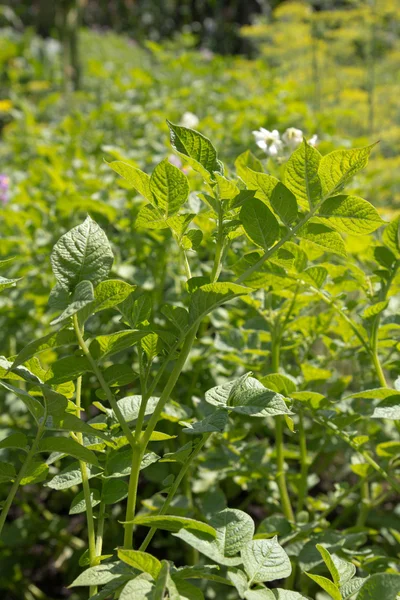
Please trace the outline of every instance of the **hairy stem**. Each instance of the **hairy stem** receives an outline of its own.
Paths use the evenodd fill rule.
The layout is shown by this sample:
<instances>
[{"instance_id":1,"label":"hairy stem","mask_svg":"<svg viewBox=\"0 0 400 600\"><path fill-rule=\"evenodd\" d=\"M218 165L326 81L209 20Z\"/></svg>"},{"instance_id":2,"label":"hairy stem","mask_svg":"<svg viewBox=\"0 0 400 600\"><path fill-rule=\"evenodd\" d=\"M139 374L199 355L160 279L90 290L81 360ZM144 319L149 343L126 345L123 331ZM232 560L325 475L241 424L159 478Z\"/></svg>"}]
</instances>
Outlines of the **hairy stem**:
<instances>
[{"instance_id":1,"label":"hairy stem","mask_svg":"<svg viewBox=\"0 0 400 600\"><path fill-rule=\"evenodd\" d=\"M305 430L304 425L304 418L302 413L300 411L299 416L299 437L300 459L300 472L299 493L297 507L297 511L299 512L303 509L305 500L307 493L308 462L307 459L307 447Z\"/></svg>"}]
</instances>

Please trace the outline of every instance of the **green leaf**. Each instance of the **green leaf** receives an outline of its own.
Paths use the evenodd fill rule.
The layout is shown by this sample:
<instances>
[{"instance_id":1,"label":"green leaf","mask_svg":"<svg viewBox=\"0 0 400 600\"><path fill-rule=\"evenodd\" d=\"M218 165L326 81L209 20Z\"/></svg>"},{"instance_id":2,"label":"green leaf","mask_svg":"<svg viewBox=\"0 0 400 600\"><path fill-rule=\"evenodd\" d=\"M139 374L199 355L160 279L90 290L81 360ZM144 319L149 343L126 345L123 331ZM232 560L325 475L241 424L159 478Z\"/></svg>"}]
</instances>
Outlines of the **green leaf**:
<instances>
[{"instance_id":1,"label":"green leaf","mask_svg":"<svg viewBox=\"0 0 400 600\"><path fill-rule=\"evenodd\" d=\"M250 579L251 583L259 583L281 579L290 575L292 571L292 567L289 558L286 553L277 541L277 537L270 539L257 539L252 541L241 550L242 561L246 572Z\"/></svg>"},{"instance_id":2,"label":"green leaf","mask_svg":"<svg viewBox=\"0 0 400 600\"><path fill-rule=\"evenodd\" d=\"M247 188L256 192L256 196L266 204L271 207L271 200L273 192L279 181L278 179L268 174L257 172L249 168L244 172L242 174L242 178L246 184Z\"/></svg>"},{"instance_id":3,"label":"green leaf","mask_svg":"<svg viewBox=\"0 0 400 600\"><path fill-rule=\"evenodd\" d=\"M177 532L182 529L186 529L205 532L215 538L217 534L214 527L202 522L191 518L169 515L138 515L132 522L138 525L161 529L168 531Z\"/></svg>"},{"instance_id":4,"label":"green leaf","mask_svg":"<svg viewBox=\"0 0 400 600\"><path fill-rule=\"evenodd\" d=\"M137 419L139 412L142 399L142 396L138 395L131 396L127 396L117 401L118 406L124 418L128 423ZM153 413L156 406L160 398L152 396L148 400L146 406L145 412L145 416ZM110 411L110 415L117 421L116 417L112 411Z\"/></svg>"},{"instance_id":5,"label":"green leaf","mask_svg":"<svg viewBox=\"0 0 400 600\"><path fill-rule=\"evenodd\" d=\"M364 319L368 319L374 317L384 311L387 307L389 303L387 300L385 301L378 302L372 305L367 307L364 311L362 315Z\"/></svg>"},{"instance_id":6,"label":"green leaf","mask_svg":"<svg viewBox=\"0 0 400 600\"><path fill-rule=\"evenodd\" d=\"M159 574L156 580L152 595L152 600L164 600L164 595L166 591L167 585L168 580L169 582L170 576L169 578L170 568L169 564L165 559L161 563L162 566Z\"/></svg>"},{"instance_id":7,"label":"green leaf","mask_svg":"<svg viewBox=\"0 0 400 600\"><path fill-rule=\"evenodd\" d=\"M386 246L390 249L397 258L400 258L400 216L395 219L388 225L385 228L382 236L382 240Z\"/></svg>"},{"instance_id":8,"label":"green leaf","mask_svg":"<svg viewBox=\"0 0 400 600\"><path fill-rule=\"evenodd\" d=\"M48 437L40 440L38 451L39 453L56 452L68 455L90 464L98 466L98 460L94 452L86 448L71 438L61 437Z\"/></svg>"},{"instance_id":9,"label":"green leaf","mask_svg":"<svg viewBox=\"0 0 400 600\"><path fill-rule=\"evenodd\" d=\"M13 480L16 476L16 472L14 467L12 464L1 461L0 462L0 482L8 482Z\"/></svg>"},{"instance_id":10,"label":"green leaf","mask_svg":"<svg viewBox=\"0 0 400 600\"><path fill-rule=\"evenodd\" d=\"M249 590L245 592L244 596L245 600L274 600L275 597L270 589L259 589L257 590Z\"/></svg>"},{"instance_id":11,"label":"green leaf","mask_svg":"<svg viewBox=\"0 0 400 600\"><path fill-rule=\"evenodd\" d=\"M225 557L214 539L210 535L203 532L182 529L178 532L172 534L175 536L196 549L210 559L220 564L227 566L236 566L242 563L240 557Z\"/></svg>"},{"instance_id":12,"label":"green leaf","mask_svg":"<svg viewBox=\"0 0 400 600\"><path fill-rule=\"evenodd\" d=\"M261 201L256 198L252 198L242 206L240 213L240 219L247 236L257 245L267 250L276 242L279 237L280 230L278 221L268 207Z\"/></svg>"},{"instance_id":13,"label":"green leaf","mask_svg":"<svg viewBox=\"0 0 400 600\"><path fill-rule=\"evenodd\" d=\"M183 333L187 329L189 321L189 315L187 310L183 307L166 304L162 306L161 311L164 316L170 321L179 332Z\"/></svg>"},{"instance_id":14,"label":"green leaf","mask_svg":"<svg viewBox=\"0 0 400 600\"><path fill-rule=\"evenodd\" d=\"M341 586L348 582L356 573L356 567L351 563L342 559L334 554L331 554L325 547L320 544L316 544L316 547L322 557L324 562L328 569L334 582L337 586Z\"/></svg>"},{"instance_id":15,"label":"green leaf","mask_svg":"<svg viewBox=\"0 0 400 600\"><path fill-rule=\"evenodd\" d=\"M126 576L134 577L137 573L136 571L124 563L116 562L110 562L91 567L87 569L77 577L69 587L70 588L82 586L87 587L97 585L104 585L125 575Z\"/></svg>"},{"instance_id":16,"label":"green leaf","mask_svg":"<svg viewBox=\"0 0 400 600\"><path fill-rule=\"evenodd\" d=\"M106 479L103 483L101 501L108 505L116 504L124 499L128 496L128 484L124 480L118 479Z\"/></svg>"},{"instance_id":17,"label":"green leaf","mask_svg":"<svg viewBox=\"0 0 400 600\"><path fill-rule=\"evenodd\" d=\"M61 237L54 247L50 258L54 275L59 283L71 290L79 283L86 280L91 282L95 286L107 277L113 262L113 254L106 235L96 222L88 216L82 224L72 229Z\"/></svg>"},{"instance_id":18,"label":"green leaf","mask_svg":"<svg viewBox=\"0 0 400 600\"><path fill-rule=\"evenodd\" d=\"M274 589L273 591L272 589L273 596L275 600L308 600L308 598L296 592L283 589Z\"/></svg>"},{"instance_id":19,"label":"green leaf","mask_svg":"<svg viewBox=\"0 0 400 600\"><path fill-rule=\"evenodd\" d=\"M189 194L189 186L187 178L181 170L171 164L165 158L154 170L150 179L150 187L156 202L158 208L163 212L166 217L176 214L187 199Z\"/></svg>"},{"instance_id":20,"label":"green leaf","mask_svg":"<svg viewBox=\"0 0 400 600\"><path fill-rule=\"evenodd\" d=\"M246 544L252 540L254 533L254 523L251 517L242 510L226 508L212 516L210 523L216 529L216 542L219 549L224 556L230 557L236 555Z\"/></svg>"},{"instance_id":21,"label":"green leaf","mask_svg":"<svg viewBox=\"0 0 400 600\"><path fill-rule=\"evenodd\" d=\"M215 432L219 433L223 432L228 420L227 412L222 410L218 410L201 420L190 424L181 431L189 435L202 435L202 434Z\"/></svg>"},{"instance_id":22,"label":"green leaf","mask_svg":"<svg viewBox=\"0 0 400 600\"><path fill-rule=\"evenodd\" d=\"M80 356L71 355L62 358L54 362L50 367L46 373L46 382L51 384L56 385L76 379L87 372L91 372L92 368L88 360L85 356Z\"/></svg>"},{"instance_id":23,"label":"green leaf","mask_svg":"<svg viewBox=\"0 0 400 600\"><path fill-rule=\"evenodd\" d=\"M32 396L24 390L19 388L15 387L8 383L0 380L0 385L8 391L13 393L22 400L26 407L35 419L37 421L44 416L44 407L36 398Z\"/></svg>"},{"instance_id":24,"label":"green leaf","mask_svg":"<svg viewBox=\"0 0 400 600\"><path fill-rule=\"evenodd\" d=\"M115 307L125 301L130 294L136 289L136 285L131 285L120 280L111 279L99 283L95 291L95 303L93 312L96 313L103 310Z\"/></svg>"},{"instance_id":25,"label":"green leaf","mask_svg":"<svg viewBox=\"0 0 400 600\"><path fill-rule=\"evenodd\" d=\"M26 435L22 433L18 432L12 434L5 438L0 441L0 449L9 448L14 448L24 450L26 451L28 448L28 439Z\"/></svg>"},{"instance_id":26,"label":"green leaf","mask_svg":"<svg viewBox=\"0 0 400 600\"><path fill-rule=\"evenodd\" d=\"M324 197L332 196L338 194L349 181L356 174L366 166L372 149L376 145L374 144L366 147L348 150L336 150L325 156L323 156L320 162L318 172L322 186L322 190Z\"/></svg>"},{"instance_id":27,"label":"green leaf","mask_svg":"<svg viewBox=\"0 0 400 600\"><path fill-rule=\"evenodd\" d=\"M70 507L69 514L78 514L82 513L86 511L86 503L85 498L84 491L82 491L76 495L72 502ZM90 489L91 506L93 507L97 506L101 502L100 495L99 491L95 489Z\"/></svg>"},{"instance_id":28,"label":"green leaf","mask_svg":"<svg viewBox=\"0 0 400 600\"><path fill-rule=\"evenodd\" d=\"M215 405L237 413L257 417L273 416L285 414L293 414L287 407L283 397L274 391L267 389L257 380L246 374L240 378L222 385L212 388L206 392L205 397L206 401Z\"/></svg>"},{"instance_id":29,"label":"green leaf","mask_svg":"<svg viewBox=\"0 0 400 600\"><path fill-rule=\"evenodd\" d=\"M282 220L285 225L290 225L297 219L298 213L297 203L295 195L284 185L279 181L272 191L270 202L272 207L275 212Z\"/></svg>"},{"instance_id":30,"label":"green leaf","mask_svg":"<svg viewBox=\"0 0 400 600\"><path fill-rule=\"evenodd\" d=\"M192 159L198 163L212 176L214 171L223 174L223 168L220 162L217 158L217 153L210 140L200 133L194 130L173 124L167 121L170 130L171 144L176 151Z\"/></svg>"},{"instance_id":31,"label":"green leaf","mask_svg":"<svg viewBox=\"0 0 400 600\"><path fill-rule=\"evenodd\" d=\"M353 235L362 235L370 233L374 231L384 223L377 211L370 203L360 197L347 195L338 195L325 200L322 205L317 214L327 225L332 227L340 232L349 233Z\"/></svg>"},{"instance_id":32,"label":"green leaf","mask_svg":"<svg viewBox=\"0 0 400 600\"><path fill-rule=\"evenodd\" d=\"M322 188L320 178L318 172L321 159L321 154L304 140L300 147L292 154L287 163L284 174L284 182L286 187L295 195L303 209L310 209L320 201L322 193Z\"/></svg>"},{"instance_id":33,"label":"green leaf","mask_svg":"<svg viewBox=\"0 0 400 600\"><path fill-rule=\"evenodd\" d=\"M192 295L189 311L189 323L192 326L200 322L206 315L219 306L239 296L248 294L252 292L251 288L229 283L222 282L203 285L196 290Z\"/></svg>"},{"instance_id":34,"label":"green leaf","mask_svg":"<svg viewBox=\"0 0 400 600\"><path fill-rule=\"evenodd\" d=\"M288 395L296 390L296 385L292 379L288 376L277 373L273 373L261 378L260 383L266 388L287 396Z\"/></svg>"},{"instance_id":35,"label":"green leaf","mask_svg":"<svg viewBox=\"0 0 400 600\"><path fill-rule=\"evenodd\" d=\"M131 449L124 451L115 453L108 459L106 471L107 475L104 475L105 478L116 478L128 476L131 472L132 466L132 450ZM153 452L149 452L144 455L141 462L140 469L142 470L159 460L159 456Z\"/></svg>"},{"instance_id":36,"label":"green leaf","mask_svg":"<svg viewBox=\"0 0 400 600\"><path fill-rule=\"evenodd\" d=\"M53 320L50 324L55 325L60 323L77 313L82 309L93 303L95 298L93 286L90 281L81 281L74 289L70 303L60 316Z\"/></svg>"},{"instance_id":37,"label":"green leaf","mask_svg":"<svg viewBox=\"0 0 400 600\"><path fill-rule=\"evenodd\" d=\"M168 224L165 216L161 212L159 208L148 204L143 207L139 211L135 221L135 227L139 228L159 230L164 229L168 229L169 225Z\"/></svg>"},{"instance_id":38,"label":"green leaf","mask_svg":"<svg viewBox=\"0 0 400 600\"><path fill-rule=\"evenodd\" d=\"M346 258L347 254L343 240L340 235L322 223L314 222L309 222L298 231L298 236L318 246L324 250L334 253Z\"/></svg>"},{"instance_id":39,"label":"green leaf","mask_svg":"<svg viewBox=\"0 0 400 600\"><path fill-rule=\"evenodd\" d=\"M8 288L15 287L16 283L21 280L19 279L21 278L13 279L8 279L1 276L0 277L0 291L4 291L3 290Z\"/></svg>"},{"instance_id":40,"label":"green leaf","mask_svg":"<svg viewBox=\"0 0 400 600\"><path fill-rule=\"evenodd\" d=\"M381 419L398 420L400 419L400 394L394 394L381 402L375 407L373 412L371 418Z\"/></svg>"},{"instance_id":41,"label":"green leaf","mask_svg":"<svg viewBox=\"0 0 400 600\"><path fill-rule=\"evenodd\" d=\"M149 574L155 579L156 579L161 569L161 562L155 557L148 553L134 550L118 549L118 558L127 564L139 570Z\"/></svg>"},{"instance_id":42,"label":"green leaf","mask_svg":"<svg viewBox=\"0 0 400 600\"><path fill-rule=\"evenodd\" d=\"M151 577L147 573L143 573L128 581L124 587L119 596L119 600L155 600L154 592L155 588Z\"/></svg>"},{"instance_id":43,"label":"green leaf","mask_svg":"<svg viewBox=\"0 0 400 600\"><path fill-rule=\"evenodd\" d=\"M80 467L78 463L72 463L61 471L48 482L47 481L46 486L52 489L59 490L67 489L82 483L82 476ZM88 477L90 479L95 477L102 473L100 469L89 464L87 465Z\"/></svg>"},{"instance_id":44,"label":"green leaf","mask_svg":"<svg viewBox=\"0 0 400 600\"><path fill-rule=\"evenodd\" d=\"M349 600L354 597L354 596L360 589L363 586L367 579L365 578L355 577L340 588L343 600Z\"/></svg>"},{"instance_id":45,"label":"green leaf","mask_svg":"<svg viewBox=\"0 0 400 600\"><path fill-rule=\"evenodd\" d=\"M40 461L32 461L29 465L20 483L21 486L34 484L40 482L44 481L47 477L49 470L49 466L47 463Z\"/></svg>"},{"instance_id":46,"label":"green leaf","mask_svg":"<svg viewBox=\"0 0 400 600\"><path fill-rule=\"evenodd\" d=\"M340 591L337 585L330 580L325 577L319 575L315 575L307 572L305 574L314 581L335 600L342 600L342 596Z\"/></svg>"},{"instance_id":47,"label":"green leaf","mask_svg":"<svg viewBox=\"0 0 400 600\"><path fill-rule=\"evenodd\" d=\"M93 357L97 360L103 360L117 353L132 347L144 337L150 333L147 331L139 330L135 331L129 330L122 330L112 334L100 336L93 339L90 345L90 351Z\"/></svg>"},{"instance_id":48,"label":"green leaf","mask_svg":"<svg viewBox=\"0 0 400 600\"><path fill-rule=\"evenodd\" d=\"M234 163L237 172L240 177L245 181L244 177L248 169L257 172L263 172L263 167L261 161L252 154L249 149L238 156Z\"/></svg>"},{"instance_id":49,"label":"green leaf","mask_svg":"<svg viewBox=\"0 0 400 600\"><path fill-rule=\"evenodd\" d=\"M153 204L154 204L153 196L150 187L150 176L139 169L134 167L129 164L122 161L115 161L106 164L121 176L148 201Z\"/></svg>"},{"instance_id":50,"label":"green leaf","mask_svg":"<svg viewBox=\"0 0 400 600\"><path fill-rule=\"evenodd\" d=\"M63 329L57 332L53 332L26 345L19 353L15 359L12 366L13 369L21 365L34 356L50 349L55 349L65 345L76 344L76 333L71 329Z\"/></svg>"},{"instance_id":51,"label":"green leaf","mask_svg":"<svg viewBox=\"0 0 400 600\"><path fill-rule=\"evenodd\" d=\"M174 582L178 591L180 600L205 600L204 595L200 588L196 587L187 581L185 580L178 579Z\"/></svg>"},{"instance_id":52,"label":"green leaf","mask_svg":"<svg viewBox=\"0 0 400 600\"><path fill-rule=\"evenodd\" d=\"M231 200L239 194L239 189L236 184L218 173L215 173L215 179L218 185L219 197L222 200Z\"/></svg>"}]
</instances>

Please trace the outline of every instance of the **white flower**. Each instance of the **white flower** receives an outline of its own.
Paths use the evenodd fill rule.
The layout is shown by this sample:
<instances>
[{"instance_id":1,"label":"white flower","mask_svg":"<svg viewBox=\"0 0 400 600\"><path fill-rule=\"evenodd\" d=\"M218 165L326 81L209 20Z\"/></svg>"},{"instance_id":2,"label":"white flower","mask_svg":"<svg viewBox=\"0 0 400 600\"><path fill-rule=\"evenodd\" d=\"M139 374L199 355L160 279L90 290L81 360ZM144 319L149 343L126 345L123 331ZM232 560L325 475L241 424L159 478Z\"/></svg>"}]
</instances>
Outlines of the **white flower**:
<instances>
[{"instance_id":1,"label":"white flower","mask_svg":"<svg viewBox=\"0 0 400 600\"><path fill-rule=\"evenodd\" d=\"M282 142L280 139L280 135L277 130L269 131L261 127L260 130L252 132L256 140L256 144L270 156L277 156L280 152L282 148Z\"/></svg>"},{"instance_id":2,"label":"white flower","mask_svg":"<svg viewBox=\"0 0 400 600\"><path fill-rule=\"evenodd\" d=\"M303 138L303 131L296 128L293 127L286 129L282 136L282 139L286 146L292 151L296 149L302 142Z\"/></svg>"},{"instance_id":3,"label":"white flower","mask_svg":"<svg viewBox=\"0 0 400 600\"><path fill-rule=\"evenodd\" d=\"M181 125L187 128L193 129L194 128L198 126L199 122L199 118L193 113L188 111L183 114L181 121Z\"/></svg>"},{"instance_id":4,"label":"white flower","mask_svg":"<svg viewBox=\"0 0 400 600\"><path fill-rule=\"evenodd\" d=\"M308 141L308 143L312 146L316 146L316 145L318 141L318 137L315 133Z\"/></svg>"}]
</instances>

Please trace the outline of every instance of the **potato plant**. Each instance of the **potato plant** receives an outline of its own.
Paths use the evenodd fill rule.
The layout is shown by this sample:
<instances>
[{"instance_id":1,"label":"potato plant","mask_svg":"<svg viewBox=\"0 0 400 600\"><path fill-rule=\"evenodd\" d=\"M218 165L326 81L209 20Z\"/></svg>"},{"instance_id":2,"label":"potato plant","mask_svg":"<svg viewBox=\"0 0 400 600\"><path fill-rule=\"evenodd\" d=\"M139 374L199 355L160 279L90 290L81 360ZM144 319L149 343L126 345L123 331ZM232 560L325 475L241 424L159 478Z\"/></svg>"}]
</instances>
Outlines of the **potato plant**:
<instances>
[{"instance_id":1,"label":"potato plant","mask_svg":"<svg viewBox=\"0 0 400 600\"><path fill-rule=\"evenodd\" d=\"M71 495L70 515L85 513L87 536L79 560L81 571L69 585L77 597L164 600L215 598L258 600L304 600L312 598L395 600L400 593L398 520L400 387L395 377L398 366L397 318L400 254L399 219L385 223L372 204L351 192L353 179L366 165L374 145L323 155L305 140L284 164L282 181L264 171L263 164L247 150L235 160L236 173L227 172L210 140L195 130L169 123L171 142L182 169L164 158L150 175L119 159L108 166L144 198L135 214L134 227L145 233L152 279L127 275L113 261L124 249L112 246L103 228L90 217L62 235L49 256L55 282L48 303L52 319L47 333L0 361L1 386L24 406L34 426L34 437L17 430L0 442L8 458L0 463L1 482L10 484L0 515L0 533L21 486L40 483L54 493ZM154 262L175 260L171 276ZM0 279L3 295L19 281ZM193 190L184 171L189 169L197 174ZM361 243L360 257L351 250Z\"/></svg>"}]
</instances>

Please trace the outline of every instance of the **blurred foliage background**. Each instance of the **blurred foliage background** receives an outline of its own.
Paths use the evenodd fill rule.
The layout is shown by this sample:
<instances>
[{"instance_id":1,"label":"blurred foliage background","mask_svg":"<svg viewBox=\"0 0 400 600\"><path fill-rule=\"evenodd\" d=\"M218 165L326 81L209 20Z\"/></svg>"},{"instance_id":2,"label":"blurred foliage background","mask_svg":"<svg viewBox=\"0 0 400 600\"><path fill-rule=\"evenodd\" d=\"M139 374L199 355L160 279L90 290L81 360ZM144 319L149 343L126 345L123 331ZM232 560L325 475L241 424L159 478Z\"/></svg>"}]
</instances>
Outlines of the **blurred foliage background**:
<instances>
[{"instance_id":1,"label":"blurred foliage background","mask_svg":"<svg viewBox=\"0 0 400 600\"><path fill-rule=\"evenodd\" d=\"M81 221L88 211L105 229L118 250L115 275L142 283L150 279L156 269L162 269L167 283L174 280L174 249L170 244L171 274L165 263L167 242L161 234L133 232L133 217L137 212L137 196L109 170L104 160L123 159L147 171L171 152L165 119L189 124L210 137L228 167L248 146L264 161L266 156L256 146L252 131L261 127L283 131L289 127L301 128L307 136L317 133L322 154L341 146L359 146L381 140L360 183L364 197L380 208L382 215L391 218L400 209L400 0L285 2L262 0L56 0L14 0L0 5L0 202L1 206L0 257L19 256L6 276L24 278L15 290L0 299L0 330L8 334L1 342L1 354L12 356L31 340L48 333L47 297L53 283L49 262L50 249L63 232ZM71 495L55 494L40 484L24 487L15 506L0 551L0 589L4 600L41 600L45 598L80 598L64 587L80 570L72 556L83 549L84 516L67 517ZM0 422L5 431L29 426L21 405L2 394ZM151 255L144 241L150 234L158 245L159 256ZM211 386L213 374L201 371L199 386ZM145 495L158 487L148 480ZM359 241L353 252L367 251ZM158 482L156 467L152 476ZM112 526L107 534L113 540Z\"/></svg>"}]
</instances>

